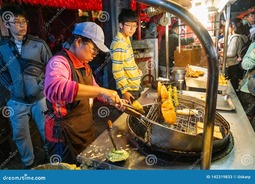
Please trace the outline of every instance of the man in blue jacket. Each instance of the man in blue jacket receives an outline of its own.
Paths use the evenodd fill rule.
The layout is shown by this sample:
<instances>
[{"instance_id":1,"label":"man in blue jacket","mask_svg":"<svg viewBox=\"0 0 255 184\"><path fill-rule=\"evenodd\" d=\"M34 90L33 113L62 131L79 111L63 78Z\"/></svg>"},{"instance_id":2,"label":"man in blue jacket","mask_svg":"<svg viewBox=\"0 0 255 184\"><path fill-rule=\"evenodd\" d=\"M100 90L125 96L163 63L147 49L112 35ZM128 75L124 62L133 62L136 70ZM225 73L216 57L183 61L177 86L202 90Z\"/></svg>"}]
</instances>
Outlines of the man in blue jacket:
<instances>
[{"instance_id":1,"label":"man in blue jacket","mask_svg":"<svg viewBox=\"0 0 255 184\"><path fill-rule=\"evenodd\" d=\"M10 37L0 43L0 84L10 91L10 97L5 108L10 112L9 115L13 130L13 139L21 156L22 161L27 169L34 166L34 158L33 147L30 134L29 123L30 118L33 118L41 135L43 141L45 141L45 133L44 129L45 119L44 111L46 111L46 101L43 92L44 71L46 63L52 55L50 50L46 43L41 39L27 34L27 28L28 22L22 9L16 6L6 6L1 9L1 17L4 24L8 29L10 34Z\"/></svg>"}]
</instances>

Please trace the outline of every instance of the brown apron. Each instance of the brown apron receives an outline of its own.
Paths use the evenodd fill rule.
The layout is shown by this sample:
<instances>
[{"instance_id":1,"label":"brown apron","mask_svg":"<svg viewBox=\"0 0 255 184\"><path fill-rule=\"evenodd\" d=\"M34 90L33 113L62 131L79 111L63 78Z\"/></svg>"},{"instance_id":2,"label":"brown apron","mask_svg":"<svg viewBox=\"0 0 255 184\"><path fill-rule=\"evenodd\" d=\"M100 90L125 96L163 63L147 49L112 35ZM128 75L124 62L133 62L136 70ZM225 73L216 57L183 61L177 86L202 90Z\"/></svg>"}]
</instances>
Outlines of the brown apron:
<instances>
[{"instance_id":1,"label":"brown apron","mask_svg":"<svg viewBox=\"0 0 255 184\"><path fill-rule=\"evenodd\" d=\"M70 151L72 151L77 155L83 151L94 139L95 138L94 131L94 124L93 115L91 107L89 103L89 98L81 100L80 101L77 107L76 107L67 114L62 121L62 126L66 143L72 147L69 147ZM79 83L89 85L93 85L93 83L92 72L91 72L86 76L87 75L83 76L82 75L79 69L75 69L78 77Z\"/></svg>"}]
</instances>

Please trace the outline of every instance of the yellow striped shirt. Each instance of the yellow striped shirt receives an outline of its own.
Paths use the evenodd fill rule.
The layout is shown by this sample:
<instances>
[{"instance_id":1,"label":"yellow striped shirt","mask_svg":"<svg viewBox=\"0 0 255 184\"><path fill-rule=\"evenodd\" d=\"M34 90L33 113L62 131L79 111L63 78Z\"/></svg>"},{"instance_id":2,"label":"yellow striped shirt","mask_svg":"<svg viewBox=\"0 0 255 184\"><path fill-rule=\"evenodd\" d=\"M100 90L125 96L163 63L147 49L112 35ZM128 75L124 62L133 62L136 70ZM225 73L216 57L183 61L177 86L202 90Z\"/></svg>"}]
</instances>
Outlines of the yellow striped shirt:
<instances>
[{"instance_id":1,"label":"yellow striped shirt","mask_svg":"<svg viewBox=\"0 0 255 184\"><path fill-rule=\"evenodd\" d=\"M112 63L112 70L114 78L116 82L117 87L121 92L123 94L129 90L132 91L138 91L140 86L141 81L141 77L139 74L138 67L136 63L135 62L133 51L129 37L125 38L122 33L118 32L118 33L112 42L110 48Z\"/></svg>"}]
</instances>

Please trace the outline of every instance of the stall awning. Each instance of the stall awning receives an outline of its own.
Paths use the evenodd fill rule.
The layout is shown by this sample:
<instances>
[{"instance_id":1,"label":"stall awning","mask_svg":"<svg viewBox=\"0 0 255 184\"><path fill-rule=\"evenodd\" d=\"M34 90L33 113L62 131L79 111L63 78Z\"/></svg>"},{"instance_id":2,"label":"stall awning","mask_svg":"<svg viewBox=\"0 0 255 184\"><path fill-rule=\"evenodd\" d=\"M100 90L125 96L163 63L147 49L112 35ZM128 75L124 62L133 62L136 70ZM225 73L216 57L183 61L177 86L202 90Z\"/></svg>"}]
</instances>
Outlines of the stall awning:
<instances>
[{"instance_id":1,"label":"stall awning","mask_svg":"<svg viewBox=\"0 0 255 184\"><path fill-rule=\"evenodd\" d=\"M89 10L93 10L97 11L102 10L102 0L64 0L17 0L19 4L23 3L33 5L45 6L58 8L75 9ZM2 1L5 2L4 0Z\"/></svg>"}]
</instances>

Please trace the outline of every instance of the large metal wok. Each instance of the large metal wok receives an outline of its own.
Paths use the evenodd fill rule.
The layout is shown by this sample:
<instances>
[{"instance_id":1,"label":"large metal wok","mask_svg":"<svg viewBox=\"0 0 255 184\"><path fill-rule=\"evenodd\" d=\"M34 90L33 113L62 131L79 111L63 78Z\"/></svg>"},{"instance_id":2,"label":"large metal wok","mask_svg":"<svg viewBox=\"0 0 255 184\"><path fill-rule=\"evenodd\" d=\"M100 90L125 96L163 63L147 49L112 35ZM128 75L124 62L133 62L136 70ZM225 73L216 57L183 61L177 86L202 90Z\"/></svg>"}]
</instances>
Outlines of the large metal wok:
<instances>
[{"instance_id":1,"label":"large metal wok","mask_svg":"<svg viewBox=\"0 0 255 184\"><path fill-rule=\"evenodd\" d=\"M191 109L196 109L199 113L195 115L177 115L177 120L174 125L170 125L166 124L162 118L160 118L159 107L157 103L149 104L143 106L146 112L146 118L138 118L131 115L128 116L127 120L128 128L132 135L141 141L148 146L163 152L171 154L181 153L182 155L193 156L200 156L202 152L203 144L203 135L196 132L196 126L197 122L204 122L204 116L205 102L192 97L187 96L180 94L178 94L179 101L180 105L175 108L180 109L188 108ZM230 127L228 123L220 114L216 112L215 125L219 127L223 138L221 139L213 139L213 153L218 152L226 148L230 141Z\"/></svg>"}]
</instances>

